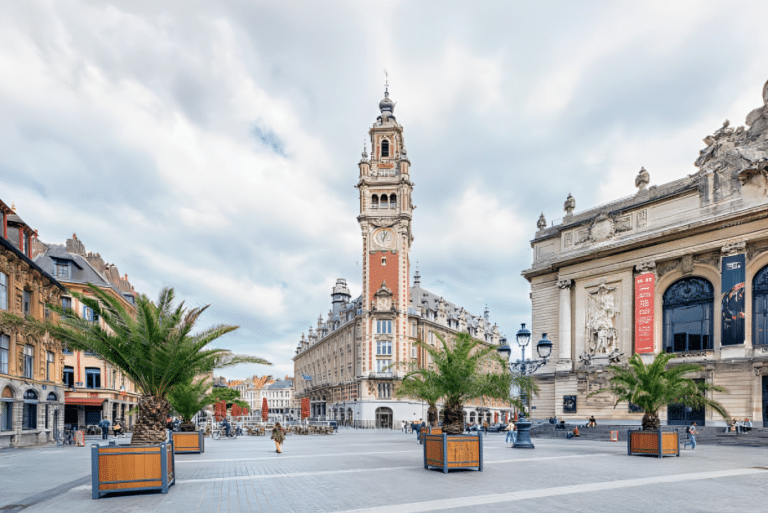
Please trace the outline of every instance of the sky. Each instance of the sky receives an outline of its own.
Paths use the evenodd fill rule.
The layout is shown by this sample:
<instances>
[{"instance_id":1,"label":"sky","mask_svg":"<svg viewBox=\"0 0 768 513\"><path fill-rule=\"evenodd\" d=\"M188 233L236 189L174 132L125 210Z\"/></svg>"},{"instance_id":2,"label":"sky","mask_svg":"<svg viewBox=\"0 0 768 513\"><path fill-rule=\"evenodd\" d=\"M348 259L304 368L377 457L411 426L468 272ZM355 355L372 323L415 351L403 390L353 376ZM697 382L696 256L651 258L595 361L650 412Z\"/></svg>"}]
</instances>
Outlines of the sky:
<instances>
[{"instance_id":1,"label":"sky","mask_svg":"<svg viewBox=\"0 0 768 513\"><path fill-rule=\"evenodd\" d=\"M0 3L0 195L48 243L63 243L75 233L84 244L127 275L137 291L154 298L168 285L191 306L211 305L199 323L200 329L221 323L241 326L214 345L268 359L273 366L244 365L218 373L235 380L256 374L293 375L292 358L301 335L330 309L330 293L337 278L347 278L354 298L361 292L361 238L358 223L357 163L383 94L386 68L397 121L403 126L414 188L412 270L419 269L423 286L479 316L487 304L492 320L511 340L522 322L530 323L529 284L519 273L531 265L531 244L540 212L557 223L569 192L575 197L577 212L636 192L633 180L642 166L649 171L653 186L697 172L693 163L708 136L727 118L737 127L762 101L761 90L768 77L768 46L762 38L768 6L765 2L465 2L153 1L99 2L62 0Z\"/></svg>"}]
</instances>

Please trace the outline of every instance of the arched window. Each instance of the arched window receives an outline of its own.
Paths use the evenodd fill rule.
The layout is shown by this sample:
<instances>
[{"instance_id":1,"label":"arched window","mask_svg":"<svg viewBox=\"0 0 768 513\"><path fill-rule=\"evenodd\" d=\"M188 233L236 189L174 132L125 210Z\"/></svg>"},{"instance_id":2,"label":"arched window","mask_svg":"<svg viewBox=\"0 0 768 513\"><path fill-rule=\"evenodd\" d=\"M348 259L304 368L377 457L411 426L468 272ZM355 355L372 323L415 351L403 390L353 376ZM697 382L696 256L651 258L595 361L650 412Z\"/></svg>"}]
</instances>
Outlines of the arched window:
<instances>
[{"instance_id":1,"label":"arched window","mask_svg":"<svg viewBox=\"0 0 768 513\"><path fill-rule=\"evenodd\" d=\"M47 397L47 401L58 401L58 398L55 392L50 392Z\"/></svg>"},{"instance_id":2,"label":"arched window","mask_svg":"<svg viewBox=\"0 0 768 513\"><path fill-rule=\"evenodd\" d=\"M378 209L379 204L379 200L377 195L375 193L373 196L372 194L371 207L373 209Z\"/></svg>"},{"instance_id":3,"label":"arched window","mask_svg":"<svg viewBox=\"0 0 768 513\"><path fill-rule=\"evenodd\" d=\"M382 194L381 196L380 203L380 208L384 209L387 208L388 208L388 197L386 194Z\"/></svg>"},{"instance_id":4,"label":"arched window","mask_svg":"<svg viewBox=\"0 0 768 513\"><path fill-rule=\"evenodd\" d=\"M663 307L664 327L663 340L664 350L668 352L675 352L698 351L708 349L713 349L713 317L714 289L710 282L702 278L692 277L679 280L671 285L665 292L663 298Z\"/></svg>"},{"instance_id":5,"label":"arched window","mask_svg":"<svg viewBox=\"0 0 768 513\"><path fill-rule=\"evenodd\" d=\"M23 399L24 401L23 407L22 424L22 429L32 430L33 429L37 429L37 410L38 398L37 394L34 390L30 389L24 393Z\"/></svg>"},{"instance_id":6,"label":"arched window","mask_svg":"<svg viewBox=\"0 0 768 513\"><path fill-rule=\"evenodd\" d=\"M389 198L389 204L390 208L395 209L396 207L397 199L396 194L391 194Z\"/></svg>"},{"instance_id":7,"label":"arched window","mask_svg":"<svg viewBox=\"0 0 768 513\"><path fill-rule=\"evenodd\" d=\"M384 157L389 157L390 150L389 145L389 141L385 139L385 140L382 141L382 144L381 149L382 147L381 156Z\"/></svg>"},{"instance_id":8,"label":"arched window","mask_svg":"<svg viewBox=\"0 0 768 513\"><path fill-rule=\"evenodd\" d=\"M753 319L752 323L753 339L753 345L768 345L768 266L765 266L756 274L753 280L752 297L753 295Z\"/></svg>"}]
</instances>

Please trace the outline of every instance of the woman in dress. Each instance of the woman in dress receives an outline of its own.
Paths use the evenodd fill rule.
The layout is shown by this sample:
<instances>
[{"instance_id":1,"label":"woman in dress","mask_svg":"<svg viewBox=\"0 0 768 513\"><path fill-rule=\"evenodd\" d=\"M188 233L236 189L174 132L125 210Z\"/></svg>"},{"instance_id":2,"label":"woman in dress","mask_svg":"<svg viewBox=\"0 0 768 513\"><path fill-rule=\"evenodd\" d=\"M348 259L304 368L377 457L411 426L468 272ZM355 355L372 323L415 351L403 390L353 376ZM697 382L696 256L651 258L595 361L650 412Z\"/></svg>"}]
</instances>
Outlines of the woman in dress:
<instances>
[{"instance_id":1,"label":"woman in dress","mask_svg":"<svg viewBox=\"0 0 768 513\"><path fill-rule=\"evenodd\" d=\"M275 440L276 450L277 453L282 453L281 446L285 438L285 432L279 422L277 422L272 430L271 439Z\"/></svg>"}]
</instances>

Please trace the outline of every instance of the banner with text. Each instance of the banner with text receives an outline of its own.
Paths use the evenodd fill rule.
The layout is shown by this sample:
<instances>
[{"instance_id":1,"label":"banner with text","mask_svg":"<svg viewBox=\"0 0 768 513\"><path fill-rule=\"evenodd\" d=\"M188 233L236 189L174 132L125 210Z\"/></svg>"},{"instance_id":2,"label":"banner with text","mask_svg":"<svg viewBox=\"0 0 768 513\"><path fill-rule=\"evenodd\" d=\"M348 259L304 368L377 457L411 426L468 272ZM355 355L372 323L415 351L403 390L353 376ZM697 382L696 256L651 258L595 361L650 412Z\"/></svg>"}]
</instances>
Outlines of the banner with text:
<instances>
[{"instance_id":1,"label":"banner with text","mask_svg":"<svg viewBox=\"0 0 768 513\"><path fill-rule=\"evenodd\" d=\"M723 257L721 273L722 281L722 332L721 345L736 345L745 343L745 300L744 296L745 278L745 253Z\"/></svg>"},{"instance_id":2,"label":"banner with text","mask_svg":"<svg viewBox=\"0 0 768 513\"><path fill-rule=\"evenodd\" d=\"M635 353L654 353L654 299L655 277L655 273L647 273L639 275L635 279Z\"/></svg>"}]
</instances>

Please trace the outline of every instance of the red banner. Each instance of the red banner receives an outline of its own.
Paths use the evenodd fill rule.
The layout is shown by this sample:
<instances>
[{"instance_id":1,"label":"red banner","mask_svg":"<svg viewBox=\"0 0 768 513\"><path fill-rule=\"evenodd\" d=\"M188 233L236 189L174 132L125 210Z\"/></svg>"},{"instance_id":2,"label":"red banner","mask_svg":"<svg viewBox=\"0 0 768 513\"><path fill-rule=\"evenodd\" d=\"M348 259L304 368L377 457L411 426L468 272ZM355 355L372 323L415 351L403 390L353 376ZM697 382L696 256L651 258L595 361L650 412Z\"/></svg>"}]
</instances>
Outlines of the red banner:
<instances>
[{"instance_id":1,"label":"red banner","mask_svg":"<svg viewBox=\"0 0 768 513\"><path fill-rule=\"evenodd\" d=\"M645 273L635 277L635 353L654 353L654 301L655 279L654 273Z\"/></svg>"},{"instance_id":2,"label":"red banner","mask_svg":"<svg viewBox=\"0 0 768 513\"><path fill-rule=\"evenodd\" d=\"M304 397L306 398L302 398L301 405L301 418L304 419L310 417L310 401L308 397Z\"/></svg>"},{"instance_id":3,"label":"red banner","mask_svg":"<svg viewBox=\"0 0 768 513\"><path fill-rule=\"evenodd\" d=\"M268 406L268 402L266 397L264 397L262 403L262 411L261 413L262 419L265 423L268 419L268 415L269 411Z\"/></svg>"}]
</instances>

